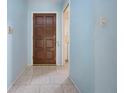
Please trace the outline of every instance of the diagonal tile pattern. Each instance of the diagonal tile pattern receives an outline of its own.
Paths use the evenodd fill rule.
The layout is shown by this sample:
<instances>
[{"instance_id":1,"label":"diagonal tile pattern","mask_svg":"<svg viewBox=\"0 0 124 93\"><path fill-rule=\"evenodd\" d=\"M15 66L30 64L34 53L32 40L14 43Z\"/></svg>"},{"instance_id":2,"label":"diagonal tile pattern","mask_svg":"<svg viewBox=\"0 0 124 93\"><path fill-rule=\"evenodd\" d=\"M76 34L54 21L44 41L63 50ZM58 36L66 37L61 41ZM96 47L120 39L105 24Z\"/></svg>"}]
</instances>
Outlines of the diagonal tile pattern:
<instances>
[{"instance_id":1,"label":"diagonal tile pattern","mask_svg":"<svg viewBox=\"0 0 124 93\"><path fill-rule=\"evenodd\" d=\"M33 66L27 67L23 74L22 74L12 87L13 88L9 89L8 93L78 93L76 89L71 81L68 77L69 73L68 75L68 67L66 64L65 66L61 67L63 66Z\"/></svg>"}]
</instances>

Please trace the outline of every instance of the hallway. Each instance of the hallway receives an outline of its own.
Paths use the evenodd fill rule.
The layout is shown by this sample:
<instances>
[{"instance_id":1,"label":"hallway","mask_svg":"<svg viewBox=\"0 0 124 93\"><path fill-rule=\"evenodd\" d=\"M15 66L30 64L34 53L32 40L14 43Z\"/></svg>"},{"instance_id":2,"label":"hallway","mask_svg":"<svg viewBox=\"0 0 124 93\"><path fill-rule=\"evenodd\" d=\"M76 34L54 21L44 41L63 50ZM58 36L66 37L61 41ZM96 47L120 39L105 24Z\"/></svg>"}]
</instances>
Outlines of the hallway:
<instances>
[{"instance_id":1,"label":"hallway","mask_svg":"<svg viewBox=\"0 0 124 93\"><path fill-rule=\"evenodd\" d=\"M8 30L7 39L7 89L8 93L79 93L117 93L117 35L117 31L116 0L7 0L7 26ZM35 65L42 65L51 64L53 66L32 66ZM63 67L63 66L67 61L69 64L69 69L67 65Z\"/></svg>"},{"instance_id":2,"label":"hallway","mask_svg":"<svg viewBox=\"0 0 124 93\"><path fill-rule=\"evenodd\" d=\"M8 92L9 93L78 93L76 89L71 81L68 77L68 67L67 65L63 67L61 66L31 66L27 67L23 74L19 77L13 86Z\"/></svg>"}]
</instances>

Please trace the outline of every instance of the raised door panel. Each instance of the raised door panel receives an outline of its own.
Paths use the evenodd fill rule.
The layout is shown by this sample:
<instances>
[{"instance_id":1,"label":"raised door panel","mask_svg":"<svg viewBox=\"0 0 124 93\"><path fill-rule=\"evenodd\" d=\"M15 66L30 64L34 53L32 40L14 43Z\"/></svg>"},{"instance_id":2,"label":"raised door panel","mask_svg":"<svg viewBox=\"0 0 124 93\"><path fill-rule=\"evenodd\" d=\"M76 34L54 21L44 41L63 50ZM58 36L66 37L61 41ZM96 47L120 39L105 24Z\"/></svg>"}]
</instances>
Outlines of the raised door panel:
<instances>
[{"instance_id":1,"label":"raised door panel","mask_svg":"<svg viewBox=\"0 0 124 93\"><path fill-rule=\"evenodd\" d=\"M34 14L33 32L33 63L36 64L55 64L56 62L56 14Z\"/></svg>"}]
</instances>

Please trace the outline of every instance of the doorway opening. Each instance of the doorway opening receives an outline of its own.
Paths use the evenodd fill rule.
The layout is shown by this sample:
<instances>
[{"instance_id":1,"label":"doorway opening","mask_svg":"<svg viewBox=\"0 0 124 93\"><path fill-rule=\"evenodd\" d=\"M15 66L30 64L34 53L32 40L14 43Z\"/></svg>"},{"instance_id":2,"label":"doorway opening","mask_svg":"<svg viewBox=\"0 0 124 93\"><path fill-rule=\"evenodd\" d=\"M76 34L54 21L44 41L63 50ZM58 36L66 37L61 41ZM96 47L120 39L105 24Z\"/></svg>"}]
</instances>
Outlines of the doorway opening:
<instances>
[{"instance_id":1,"label":"doorway opening","mask_svg":"<svg viewBox=\"0 0 124 93\"><path fill-rule=\"evenodd\" d=\"M70 8L69 4L67 4L63 11L63 27L62 40L63 41L62 48L62 59L63 65L69 66L68 67L69 69L70 60L70 56L69 58L70 54Z\"/></svg>"}]
</instances>

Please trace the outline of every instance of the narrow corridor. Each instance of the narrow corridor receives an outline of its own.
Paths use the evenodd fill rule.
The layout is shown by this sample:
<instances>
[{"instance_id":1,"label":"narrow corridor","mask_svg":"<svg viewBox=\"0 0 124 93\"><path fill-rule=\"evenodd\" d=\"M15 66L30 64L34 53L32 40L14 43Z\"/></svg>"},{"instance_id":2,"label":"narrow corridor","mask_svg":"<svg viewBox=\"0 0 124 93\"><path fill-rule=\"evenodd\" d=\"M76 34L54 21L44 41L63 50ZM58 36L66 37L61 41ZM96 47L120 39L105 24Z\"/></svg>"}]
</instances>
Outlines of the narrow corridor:
<instances>
[{"instance_id":1,"label":"narrow corridor","mask_svg":"<svg viewBox=\"0 0 124 93\"><path fill-rule=\"evenodd\" d=\"M71 81L68 77L69 73L68 75L68 67L66 64L64 67L58 66L33 66L27 67L23 74L20 76L13 86L8 92L9 93L78 93L76 89Z\"/></svg>"}]
</instances>

